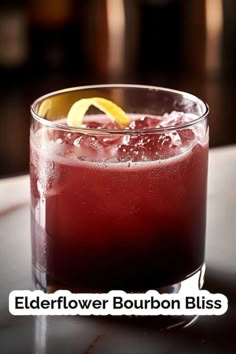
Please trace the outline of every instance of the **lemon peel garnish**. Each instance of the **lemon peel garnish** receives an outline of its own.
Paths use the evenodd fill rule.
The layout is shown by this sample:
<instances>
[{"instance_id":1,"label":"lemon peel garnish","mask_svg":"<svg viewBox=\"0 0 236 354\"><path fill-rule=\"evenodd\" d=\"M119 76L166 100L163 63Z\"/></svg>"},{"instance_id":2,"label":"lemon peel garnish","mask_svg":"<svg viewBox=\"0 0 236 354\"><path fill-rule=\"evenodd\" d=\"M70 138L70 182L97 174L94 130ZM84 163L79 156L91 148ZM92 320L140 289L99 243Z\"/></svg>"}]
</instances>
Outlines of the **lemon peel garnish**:
<instances>
[{"instance_id":1,"label":"lemon peel garnish","mask_svg":"<svg viewBox=\"0 0 236 354\"><path fill-rule=\"evenodd\" d=\"M118 105L111 101L107 99L100 97L94 97L90 98L85 98L81 99L73 104L67 116L67 124L70 126L82 126L83 118L90 106L94 106L106 114L110 118L125 127L129 125L130 121L127 115Z\"/></svg>"}]
</instances>

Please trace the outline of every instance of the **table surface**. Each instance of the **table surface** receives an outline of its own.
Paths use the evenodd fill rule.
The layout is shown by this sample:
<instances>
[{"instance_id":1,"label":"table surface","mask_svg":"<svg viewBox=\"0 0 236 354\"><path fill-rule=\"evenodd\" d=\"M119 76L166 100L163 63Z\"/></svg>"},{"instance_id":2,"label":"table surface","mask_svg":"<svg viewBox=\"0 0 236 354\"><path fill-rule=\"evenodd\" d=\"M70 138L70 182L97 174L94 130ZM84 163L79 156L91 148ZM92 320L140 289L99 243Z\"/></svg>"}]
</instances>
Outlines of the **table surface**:
<instances>
[{"instance_id":1,"label":"table surface","mask_svg":"<svg viewBox=\"0 0 236 354\"><path fill-rule=\"evenodd\" d=\"M29 177L25 176L8 179L0 180L0 237L1 241L0 254L0 354L26 354L30 353L45 354L58 353L69 354L93 354L104 353L121 354L188 353L236 353L235 333L236 321L236 219L236 146L230 146L210 150L208 192L208 202L206 258L207 268L205 288L210 291L222 293L228 297L230 307L224 316L201 316L193 326L176 331L160 332L153 328L135 327L114 321L101 321L95 318L65 317L61 316L15 317L8 312L8 296L11 291L17 289L32 289L31 272L29 186Z\"/></svg>"}]
</instances>

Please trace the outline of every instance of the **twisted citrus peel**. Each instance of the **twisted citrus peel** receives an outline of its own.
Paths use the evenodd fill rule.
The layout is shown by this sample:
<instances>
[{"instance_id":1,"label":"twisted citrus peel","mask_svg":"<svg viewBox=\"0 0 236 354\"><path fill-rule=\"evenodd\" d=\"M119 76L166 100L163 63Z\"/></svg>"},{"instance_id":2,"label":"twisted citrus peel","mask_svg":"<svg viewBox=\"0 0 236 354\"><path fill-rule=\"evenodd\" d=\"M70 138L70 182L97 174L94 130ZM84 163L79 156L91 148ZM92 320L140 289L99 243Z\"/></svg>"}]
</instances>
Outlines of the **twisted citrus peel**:
<instances>
[{"instance_id":1,"label":"twisted citrus peel","mask_svg":"<svg viewBox=\"0 0 236 354\"><path fill-rule=\"evenodd\" d=\"M111 101L107 99L99 97L94 97L88 98L81 99L73 104L67 116L67 124L70 126L82 126L83 118L90 106L94 106L106 114L110 118L125 127L129 125L130 121L129 118L123 110L117 105Z\"/></svg>"}]
</instances>

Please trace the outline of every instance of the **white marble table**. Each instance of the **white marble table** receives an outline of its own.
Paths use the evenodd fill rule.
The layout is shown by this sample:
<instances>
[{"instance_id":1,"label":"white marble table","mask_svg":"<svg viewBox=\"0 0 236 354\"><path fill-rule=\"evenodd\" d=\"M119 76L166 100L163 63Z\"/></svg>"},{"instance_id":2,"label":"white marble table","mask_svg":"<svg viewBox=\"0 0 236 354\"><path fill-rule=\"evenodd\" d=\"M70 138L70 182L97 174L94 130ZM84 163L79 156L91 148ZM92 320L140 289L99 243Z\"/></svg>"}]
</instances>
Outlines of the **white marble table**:
<instances>
[{"instance_id":1,"label":"white marble table","mask_svg":"<svg viewBox=\"0 0 236 354\"><path fill-rule=\"evenodd\" d=\"M29 181L28 176L0 180L0 346L0 354L26 354L30 353L45 354L58 353L97 354L101 353L124 354L184 353L236 353L235 331L236 323L236 161L236 145L228 147L210 150L208 194L207 248L206 255L207 269L206 288L213 292L223 292L229 299L229 310L224 316L201 318L191 327L173 332L157 332L154 328L149 329L126 326L116 323L102 322L95 319L83 319L72 317L53 317L49 318L17 317L11 316L8 311L8 295L11 290L32 288L31 279L30 234Z\"/></svg>"}]
</instances>

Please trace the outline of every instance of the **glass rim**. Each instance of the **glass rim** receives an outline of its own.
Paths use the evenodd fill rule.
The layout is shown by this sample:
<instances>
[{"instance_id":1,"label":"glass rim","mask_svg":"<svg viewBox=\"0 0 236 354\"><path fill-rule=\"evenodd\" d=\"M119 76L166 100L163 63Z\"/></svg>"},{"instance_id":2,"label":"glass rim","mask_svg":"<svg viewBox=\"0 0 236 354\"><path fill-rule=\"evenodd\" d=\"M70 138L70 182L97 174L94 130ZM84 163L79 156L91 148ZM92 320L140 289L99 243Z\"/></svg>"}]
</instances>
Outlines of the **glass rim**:
<instances>
[{"instance_id":1,"label":"glass rim","mask_svg":"<svg viewBox=\"0 0 236 354\"><path fill-rule=\"evenodd\" d=\"M71 132L77 132L87 134L99 135L114 134L148 134L161 132L166 131L170 131L183 129L194 125L206 119L209 113L209 108L208 104L193 94L178 90L163 87L146 85L130 84L98 84L96 85L92 85L78 86L66 88L59 90L53 91L39 97L31 104L30 109L31 114L33 118L43 125L51 128ZM165 127L154 128L132 129L103 129L89 128L74 126L69 126L65 124L59 123L55 123L55 121L50 121L39 115L35 110L36 105L44 100L56 95L75 91L79 91L93 89L105 89L108 88L116 88L139 89L155 91L161 91L181 95L185 98L193 101L200 105L204 112L195 119L194 119L189 122L180 123L176 125L172 125Z\"/></svg>"}]
</instances>

